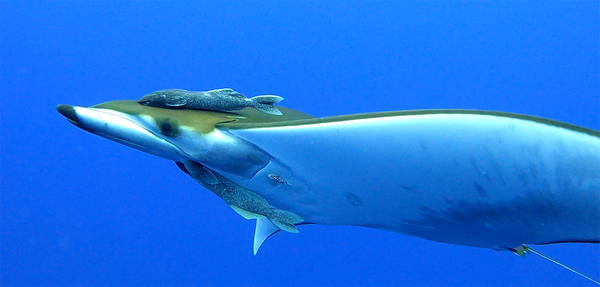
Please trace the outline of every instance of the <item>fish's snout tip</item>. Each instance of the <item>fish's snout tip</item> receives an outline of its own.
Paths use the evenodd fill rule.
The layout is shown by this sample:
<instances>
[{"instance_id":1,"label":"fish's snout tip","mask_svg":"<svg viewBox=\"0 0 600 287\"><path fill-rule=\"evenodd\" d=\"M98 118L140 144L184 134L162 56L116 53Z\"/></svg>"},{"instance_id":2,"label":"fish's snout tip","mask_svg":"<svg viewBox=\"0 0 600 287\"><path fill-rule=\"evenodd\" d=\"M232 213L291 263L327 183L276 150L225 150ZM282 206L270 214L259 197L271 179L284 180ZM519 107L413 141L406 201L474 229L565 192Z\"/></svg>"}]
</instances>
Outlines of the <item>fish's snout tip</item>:
<instances>
[{"instance_id":1,"label":"fish's snout tip","mask_svg":"<svg viewBox=\"0 0 600 287\"><path fill-rule=\"evenodd\" d=\"M70 121L77 124L80 123L74 108L73 106L69 105L59 104L56 108L59 113L65 117Z\"/></svg>"}]
</instances>

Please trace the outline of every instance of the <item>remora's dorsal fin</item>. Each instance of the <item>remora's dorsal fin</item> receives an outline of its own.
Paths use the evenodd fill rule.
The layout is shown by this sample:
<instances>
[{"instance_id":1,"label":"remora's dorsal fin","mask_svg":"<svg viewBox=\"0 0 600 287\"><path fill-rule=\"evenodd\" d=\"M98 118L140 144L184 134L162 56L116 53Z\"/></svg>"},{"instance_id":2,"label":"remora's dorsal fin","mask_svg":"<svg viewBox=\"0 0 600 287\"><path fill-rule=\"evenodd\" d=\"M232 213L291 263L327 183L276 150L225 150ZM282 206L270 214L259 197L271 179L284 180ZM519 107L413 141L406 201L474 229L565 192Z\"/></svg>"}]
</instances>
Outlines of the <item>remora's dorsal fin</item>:
<instances>
[{"instance_id":1,"label":"remora's dorsal fin","mask_svg":"<svg viewBox=\"0 0 600 287\"><path fill-rule=\"evenodd\" d=\"M525 258L526 253L533 253L538 255L543 258L564 268L600 286L600 282L595 280L590 277L575 270L556 260L540 252L535 250L524 244L522 244L522 245L514 249L513 252L523 258Z\"/></svg>"},{"instance_id":2,"label":"remora's dorsal fin","mask_svg":"<svg viewBox=\"0 0 600 287\"><path fill-rule=\"evenodd\" d=\"M280 229L273 224L269 219L264 217L260 218L257 218L255 230L254 241L254 245L253 250L255 256L258 250L265 241L280 230Z\"/></svg>"}]
</instances>

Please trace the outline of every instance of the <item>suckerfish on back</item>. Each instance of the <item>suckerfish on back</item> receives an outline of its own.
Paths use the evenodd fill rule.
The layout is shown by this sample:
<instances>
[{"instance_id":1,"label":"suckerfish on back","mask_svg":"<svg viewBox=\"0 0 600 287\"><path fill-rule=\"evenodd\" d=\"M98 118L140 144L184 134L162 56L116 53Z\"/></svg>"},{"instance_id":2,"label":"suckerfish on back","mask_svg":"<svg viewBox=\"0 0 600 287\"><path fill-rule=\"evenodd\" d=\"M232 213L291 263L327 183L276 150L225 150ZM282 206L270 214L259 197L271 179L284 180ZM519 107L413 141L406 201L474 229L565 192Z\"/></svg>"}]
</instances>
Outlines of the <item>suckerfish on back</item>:
<instances>
[{"instance_id":1,"label":"suckerfish on back","mask_svg":"<svg viewBox=\"0 0 600 287\"><path fill-rule=\"evenodd\" d=\"M154 107L174 109L196 109L222 111L226 112L231 111L239 110L250 107L265 113L275 115L282 115L281 111L273 105L284 99L274 95L263 95L254 97L249 99L243 95L229 88L225 88L201 92L197 92L180 89L172 89L156 91L143 96L138 102L143 105Z\"/></svg>"}]
</instances>

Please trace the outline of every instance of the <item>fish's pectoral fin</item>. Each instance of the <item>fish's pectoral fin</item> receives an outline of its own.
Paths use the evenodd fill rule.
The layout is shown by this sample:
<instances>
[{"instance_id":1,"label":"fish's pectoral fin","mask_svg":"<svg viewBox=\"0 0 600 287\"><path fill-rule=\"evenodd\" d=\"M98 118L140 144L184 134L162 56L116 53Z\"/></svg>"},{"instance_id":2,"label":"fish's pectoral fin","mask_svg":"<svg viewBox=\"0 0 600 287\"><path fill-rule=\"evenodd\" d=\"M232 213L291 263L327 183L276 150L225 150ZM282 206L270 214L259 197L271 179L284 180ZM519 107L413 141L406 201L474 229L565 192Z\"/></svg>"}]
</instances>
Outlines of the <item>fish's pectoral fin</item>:
<instances>
[{"instance_id":1,"label":"fish's pectoral fin","mask_svg":"<svg viewBox=\"0 0 600 287\"><path fill-rule=\"evenodd\" d=\"M281 230L286 231L292 233L299 233L299 232L295 225L300 223L304 221L301 217L292 212L283 210L276 209L272 209L273 213L267 218L265 217L257 218L254 240L254 255L256 255L258 250L263 243L270 237L274 234Z\"/></svg>"},{"instance_id":2,"label":"fish's pectoral fin","mask_svg":"<svg viewBox=\"0 0 600 287\"><path fill-rule=\"evenodd\" d=\"M279 96L273 95L262 95L260 96L256 96L248 100L252 102L252 107L259 111L269 114L274 115L282 115L283 113L276 107L273 105L283 100L284 98Z\"/></svg>"},{"instance_id":3,"label":"fish's pectoral fin","mask_svg":"<svg viewBox=\"0 0 600 287\"><path fill-rule=\"evenodd\" d=\"M259 249L265 241L280 230L277 226L275 226L269 219L262 217L264 218L258 218L256 222L253 251L255 256Z\"/></svg>"},{"instance_id":4,"label":"fish's pectoral fin","mask_svg":"<svg viewBox=\"0 0 600 287\"><path fill-rule=\"evenodd\" d=\"M264 218L264 216L262 215L247 211L234 205L229 204L230 207L237 213L246 219L255 219Z\"/></svg>"},{"instance_id":5,"label":"fish's pectoral fin","mask_svg":"<svg viewBox=\"0 0 600 287\"><path fill-rule=\"evenodd\" d=\"M183 106L187 104L187 101L185 97L177 95L178 96L174 96L165 98L165 105L169 106L170 107L179 107Z\"/></svg>"}]
</instances>

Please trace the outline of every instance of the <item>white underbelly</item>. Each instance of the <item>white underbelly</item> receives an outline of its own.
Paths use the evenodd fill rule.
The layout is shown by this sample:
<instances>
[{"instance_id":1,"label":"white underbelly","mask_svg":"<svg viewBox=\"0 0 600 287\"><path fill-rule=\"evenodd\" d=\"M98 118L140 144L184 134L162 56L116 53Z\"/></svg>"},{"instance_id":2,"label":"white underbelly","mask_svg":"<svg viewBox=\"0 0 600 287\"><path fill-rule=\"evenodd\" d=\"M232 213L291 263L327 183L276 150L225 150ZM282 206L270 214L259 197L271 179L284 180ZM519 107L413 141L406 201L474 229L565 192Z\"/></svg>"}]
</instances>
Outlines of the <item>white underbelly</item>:
<instances>
[{"instance_id":1,"label":"white underbelly","mask_svg":"<svg viewBox=\"0 0 600 287\"><path fill-rule=\"evenodd\" d=\"M307 221L319 224L368 226L449 243L496 248L516 246L523 243L543 243L550 240L600 240L600 138L563 128L515 118L468 114L435 114L429 115L386 117L300 126L237 130L229 132L254 144L274 159L251 180L238 183L262 195L274 206L294 212ZM273 181L268 175L278 175L283 181Z\"/></svg>"}]
</instances>

